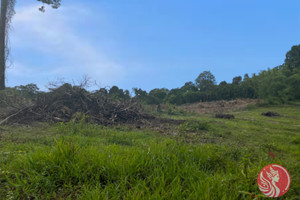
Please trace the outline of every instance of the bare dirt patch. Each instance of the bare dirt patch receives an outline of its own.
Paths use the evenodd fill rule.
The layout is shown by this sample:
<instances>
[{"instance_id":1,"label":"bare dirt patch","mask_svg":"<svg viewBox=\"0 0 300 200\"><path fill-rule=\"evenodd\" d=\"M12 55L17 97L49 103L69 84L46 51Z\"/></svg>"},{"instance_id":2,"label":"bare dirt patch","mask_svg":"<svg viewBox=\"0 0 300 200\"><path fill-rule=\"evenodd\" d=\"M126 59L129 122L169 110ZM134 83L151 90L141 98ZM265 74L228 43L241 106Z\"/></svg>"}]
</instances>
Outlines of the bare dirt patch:
<instances>
[{"instance_id":1,"label":"bare dirt patch","mask_svg":"<svg viewBox=\"0 0 300 200\"><path fill-rule=\"evenodd\" d=\"M179 106L179 108L180 108L187 112L194 113L204 114L207 113L219 113L230 112L236 110L245 108L249 105L256 105L259 101L256 99L235 99L237 100L224 101L226 100L207 102L202 102L191 104L187 104Z\"/></svg>"}]
</instances>

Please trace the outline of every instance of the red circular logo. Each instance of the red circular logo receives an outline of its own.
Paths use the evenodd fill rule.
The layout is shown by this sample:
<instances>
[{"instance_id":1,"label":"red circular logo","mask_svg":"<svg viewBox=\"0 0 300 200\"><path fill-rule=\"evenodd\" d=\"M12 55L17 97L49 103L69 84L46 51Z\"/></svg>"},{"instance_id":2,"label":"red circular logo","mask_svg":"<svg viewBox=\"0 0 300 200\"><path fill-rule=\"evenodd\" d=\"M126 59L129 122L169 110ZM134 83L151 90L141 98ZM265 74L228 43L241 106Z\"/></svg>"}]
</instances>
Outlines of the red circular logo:
<instances>
[{"instance_id":1,"label":"red circular logo","mask_svg":"<svg viewBox=\"0 0 300 200\"><path fill-rule=\"evenodd\" d=\"M267 196L272 197L278 197L284 195L288 190L290 186L291 180L290 174L289 173L283 166L276 164L272 164L263 168L260 172L257 179L259 189Z\"/></svg>"}]
</instances>

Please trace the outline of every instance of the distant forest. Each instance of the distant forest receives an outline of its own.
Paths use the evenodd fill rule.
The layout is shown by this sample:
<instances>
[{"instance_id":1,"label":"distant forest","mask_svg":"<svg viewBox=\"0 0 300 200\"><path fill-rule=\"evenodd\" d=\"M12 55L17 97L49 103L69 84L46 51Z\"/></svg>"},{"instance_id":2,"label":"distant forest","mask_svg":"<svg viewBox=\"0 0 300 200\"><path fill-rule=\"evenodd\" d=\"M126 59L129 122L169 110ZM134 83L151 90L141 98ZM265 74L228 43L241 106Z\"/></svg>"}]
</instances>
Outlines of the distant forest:
<instances>
[{"instance_id":1,"label":"distant forest","mask_svg":"<svg viewBox=\"0 0 300 200\"><path fill-rule=\"evenodd\" d=\"M108 97L115 100L126 100L135 99L146 104L172 104L179 105L189 103L220 100L229 100L241 98L263 99L266 103L273 104L284 103L291 101L300 100L300 45L295 45L287 52L285 60L283 64L268 70L264 70L257 74L238 76L233 78L231 84L224 81L220 82L217 86L214 75L209 71L204 71L197 77L195 81L186 82L182 87L169 90L165 88L157 88L150 91L149 93L141 88L133 88L135 96L131 97L129 91L121 89L116 86L111 87L110 89L103 88L94 92L99 92ZM19 86L8 89L17 91L29 97L37 98L40 92L38 88L35 84L29 84L25 86Z\"/></svg>"},{"instance_id":2,"label":"distant forest","mask_svg":"<svg viewBox=\"0 0 300 200\"><path fill-rule=\"evenodd\" d=\"M135 96L138 99L147 104L154 104L167 103L179 105L187 103L192 103L201 101L230 100L240 98L251 98L255 99L257 98L265 100L266 103L274 104L279 103L284 103L288 101L300 100L300 44L292 47L290 51L287 52L285 61L282 65L266 70L261 71L259 74L254 74L250 77L247 73L243 76L238 76L233 78L231 84L224 81L220 82L217 86L214 75L209 71L205 71L200 74L194 82L187 82L180 88L173 89L169 90L164 88L160 89L153 89L148 93L141 89L134 88Z\"/></svg>"}]
</instances>

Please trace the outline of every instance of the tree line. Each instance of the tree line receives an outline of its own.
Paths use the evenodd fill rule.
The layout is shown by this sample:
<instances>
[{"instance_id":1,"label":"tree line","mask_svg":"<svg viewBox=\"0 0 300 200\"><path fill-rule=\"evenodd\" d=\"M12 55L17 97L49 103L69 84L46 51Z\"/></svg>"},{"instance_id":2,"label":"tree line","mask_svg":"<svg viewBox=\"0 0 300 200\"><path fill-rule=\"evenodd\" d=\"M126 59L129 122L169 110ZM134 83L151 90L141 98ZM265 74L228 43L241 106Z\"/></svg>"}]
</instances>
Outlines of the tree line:
<instances>
[{"instance_id":1,"label":"tree line","mask_svg":"<svg viewBox=\"0 0 300 200\"><path fill-rule=\"evenodd\" d=\"M152 90L148 93L141 89L134 88L135 98L147 104L156 104L167 103L179 105L187 103L192 103L201 101L230 100L240 98L264 99L266 103L274 104L279 103L285 103L289 101L300 100L300 45L295 45L287 52L285 62L281 65L268 70L264 70L257 74L253 73L251 77L247 74L243 76L238 76L233 78L231 83L223 81L218 84L216 84L215 76L209 71L204 71L196 78L194 82L186 82L182 87L169 90L165 88L159 89L157 88Z\"/></svg>"},{"instance_id":2,"label":"tree line","mask_svg":"<svg viewBox=\"0 0 300 200\"><path fill-rule=\"evenodd\" d=\"M145 104L172 104L179 105L189 103L222 100L231 100L239 98L264 99L266 103L272 104L285 103L289 101L295 101L300 100L300 44L292 47L290 51L287 52L285 62L281 65L268 70L264 70L257 74L253 73L251 77L247 74L240 76L233 77L231 84L223 81L218 84L216 82L215 76L209 71L202 72L194 81L186 82L182 87L173 89L159 88L154 89L148 92L140 88L133 88L134 95L132 97L129 91L121 89L116 86L109 88L101 88L95 92L100 93L110 99L115 100L123 100L128 101L132 99L137 100ZM17 86L13 88L6 88L9 90L20 91L18 92L24 96L35 99L41 92L35 84L29 84L25 86Z\"/></svg>"}]
</instances>

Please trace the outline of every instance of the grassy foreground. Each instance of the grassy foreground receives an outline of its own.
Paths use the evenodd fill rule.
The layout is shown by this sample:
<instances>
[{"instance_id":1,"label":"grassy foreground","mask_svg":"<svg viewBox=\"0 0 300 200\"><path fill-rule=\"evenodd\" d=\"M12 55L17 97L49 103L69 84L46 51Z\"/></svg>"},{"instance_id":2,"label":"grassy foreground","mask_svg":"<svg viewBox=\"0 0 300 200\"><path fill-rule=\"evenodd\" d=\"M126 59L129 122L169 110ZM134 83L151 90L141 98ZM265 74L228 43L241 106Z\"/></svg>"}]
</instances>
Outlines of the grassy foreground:
<instances>
[{"instance_id":1,"label":"grassy foreground","mask_svg":"<svg viewBox=\"0 0 300 200\"><path fill-rule=\"evenodd\" d=\"M259 190L256 181L259 171L268 164L277 163L287 168L292 178L290 190L283 196L277 199L300 199L300 104L270 107L250 107L245 110L233 112L235 120L217 119L210 114L202 115L189 115L185 113L169 116L176 119L190 120L173 131L177 134L164 135L144 130L136 130L124 127L109 128L84 122L49 125L43 124L32 127L0 126L0 199L150 199L261 199L265 198ZM269 110L280 113L280 117L268 118L260 114ZM269 152L275 154L274 158L270 156Z\"/></svg>"}]
</instances>

